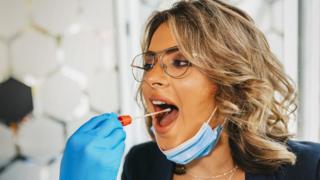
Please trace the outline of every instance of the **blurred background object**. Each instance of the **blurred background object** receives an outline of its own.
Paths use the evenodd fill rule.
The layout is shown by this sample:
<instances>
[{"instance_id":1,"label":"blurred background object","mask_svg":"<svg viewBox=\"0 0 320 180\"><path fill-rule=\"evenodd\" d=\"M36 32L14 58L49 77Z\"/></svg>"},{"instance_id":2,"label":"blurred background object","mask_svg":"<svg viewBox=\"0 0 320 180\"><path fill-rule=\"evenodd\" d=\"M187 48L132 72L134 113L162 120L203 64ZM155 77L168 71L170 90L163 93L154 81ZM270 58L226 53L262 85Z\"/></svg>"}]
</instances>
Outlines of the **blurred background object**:
<instances>
[{"instance_id":1,"label":"blurred background object","mask_svg":"<svg viewBox=\"0 0 320 180\"><path fill-rule=\"evenodd\" d=\"M113 112L137 115L143 113L134 100L137 86L131 74L130 64L133 57L140 52L140 40L143 27L145 21L152 11L170 6L175 1L169 0L46 0L0 0L0 136L0 180L54 180L58 180L60 158L67 138L82 124L93 116L106 112ZM269 41L272 49L284 65L287 73L292 77L299 91L300 98L298 111L290 124L290 131L297 134L296 139L319 141L320 135L320 2L316 0L227 0L232 4L245 10L252 16ZM134 121L131 125L126 127L127 134L126 151L136 144L149 140L143 121Z\"/></svg>"},{"instance_id":2,"label":"blurred background object","mask_svg":"<svg viewBox=\"0 0 320 180\"><path fill-rule=\"evenodd\" d=\"M9 78L9 79L1 83L0 84L0 122L5 124L8 126L15 124L17 124L26 116L33 111L33 104L31 88L28 86L17 80L13 78Z\"/></svg>"}]
</instances>

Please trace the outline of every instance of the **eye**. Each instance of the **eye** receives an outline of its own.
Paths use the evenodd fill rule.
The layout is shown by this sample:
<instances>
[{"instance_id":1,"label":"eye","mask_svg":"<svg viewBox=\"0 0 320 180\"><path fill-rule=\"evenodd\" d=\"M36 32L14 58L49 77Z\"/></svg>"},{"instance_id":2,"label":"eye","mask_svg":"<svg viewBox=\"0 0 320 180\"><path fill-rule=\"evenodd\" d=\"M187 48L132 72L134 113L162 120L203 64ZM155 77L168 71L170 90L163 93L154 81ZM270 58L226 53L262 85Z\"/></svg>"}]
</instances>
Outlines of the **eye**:
<instances>
[{"instance_id":1,"label":"eye","mask_svg":"<svg viewBox=\"0 0 320 180\"><path fill-rule=\"evenodd\" d=\"M149 71L151 68L152 70L153 64L149 64L147 63L145 64L144 64L143 68L145 71Z\"/></svg>"},{"instance_id":2,"label":"eye","mask_svg":"<svg viewBox=\"0 0 320 180\"><path fill-rule=\"evenodd\" d=\"M145 54L144 56L143 69L146 71L148 71L152 69L154 64L153 65L154 61L154 56L156 55L152 54Z\"/></svg>"},{"instance_id":3,"label":"eye","mask_svg":"<svg viewBox=\"0 0 320 180\"><path fill-rule=\"evenodd\" d=\"M175 67L178 68L186 67L191 65L191 63L187 60L174 59L174 61L173 59L171 64Z\"/></svg>"}]
</instances>

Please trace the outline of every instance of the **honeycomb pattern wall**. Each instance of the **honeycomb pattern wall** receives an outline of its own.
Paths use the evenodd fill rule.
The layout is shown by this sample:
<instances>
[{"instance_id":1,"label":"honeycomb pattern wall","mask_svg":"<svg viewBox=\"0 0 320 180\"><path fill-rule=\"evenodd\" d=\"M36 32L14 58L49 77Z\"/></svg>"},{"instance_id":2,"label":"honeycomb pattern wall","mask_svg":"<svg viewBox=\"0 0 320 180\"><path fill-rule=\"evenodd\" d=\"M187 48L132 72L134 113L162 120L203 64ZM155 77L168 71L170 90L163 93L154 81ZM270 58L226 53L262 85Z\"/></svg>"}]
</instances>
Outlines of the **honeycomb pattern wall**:
<instances>
[{"instance_id":1,"label":"honeycomb pattern wall","mask_svg":"<svg viewBox=\"0 0 320 180\"><path fill-rule=\"evenodd\" d=\"M68 137L82 124L91 117L97 114L111 111L120 112L121 108L119 101L119 76L116 46L115 11L114 13L115 0L0 0L0 83L5 82L8 78L13 77L31 88L34 107L33 112L24 117L21 123L9 126L0 123L0 180L58 180L59 166L64 145ZM258 25L265 33L275 53L281 61L284 55L283 0L229 0L229 2L244 9L254 18ZM166 5L173 1L160 0L139 0L141 22L133 25L141 27L144 21L152 11Z\"/></svg>"},{"instance_id":2,"label":"honeycomb pattern wall","mask_svg":"<svg viewBox=\"0 0 320 180\"><path fill-rule=\"evenodd\" d=\"M109 0L0 0L0 84L12 77L31 88L34 107L33 111L24 117L21 123L8 125L0 122L0 180L58 180L60 159L67 138L82 124L91 117L97 114L111 111L120 112L118 86L117 80L119 75L115 51L116 44L114 8L114 2Z\"/></svg>"}]
</instances>

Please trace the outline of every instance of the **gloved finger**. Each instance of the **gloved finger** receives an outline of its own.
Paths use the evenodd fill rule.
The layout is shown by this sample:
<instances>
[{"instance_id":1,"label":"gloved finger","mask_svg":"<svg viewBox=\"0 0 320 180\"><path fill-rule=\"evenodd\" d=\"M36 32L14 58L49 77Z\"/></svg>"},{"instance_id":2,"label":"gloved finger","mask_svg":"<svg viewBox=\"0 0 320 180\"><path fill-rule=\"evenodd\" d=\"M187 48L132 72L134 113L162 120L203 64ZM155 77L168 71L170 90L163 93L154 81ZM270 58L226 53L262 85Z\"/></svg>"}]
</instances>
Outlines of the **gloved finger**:
<instances>
[{"instance_id":1,"label":"gloved finger","mask_svg":"<svg viewBox=\"0 0 320 180\"><path fill-rule=\"evenodd\" d=\"M124 130L122 129L116 129L113 131L108 135L104 137L104 144L108 145L108 147L112 149L116 146L121 143L125 143L124 142L126 138L126 134Z\"/></svg>"},{"instance_id":2,"label":"gloved finger","mask_svg":"<svg viewBox=\"0 0 320 180\"><path fill-rule=\"evenodd\" d=\"M98 124L98 127L97 127L93 130L97 132L94 133L98 135L98 136L102 136L105 137L112 133L114 130L119 129L123 130L123 127L121 123L118 119L117 115L113 115L104 121L100 121L102 122Z\"/></svg>"},{"instance_id":3,"label":"gloved finger","mask_svg":"<svg viewBox=\"0 0 320 180\"><path fill-rule=\"evenodd\" d=\"M125 143L121 143L114 147L114 149L110 149L106 151L104 151L104 155L101 155L100 158L103 158L105 162L105 164L109 164L107 165L114 167L119 167L121 162L121 159L124 153L125 145ZM107 157L106 155L107 153Z\"/></svg>"},{"instance_id":4,"label":"gloved finger","mask_svg":"<svg viewBox=\"0 0 320 180\"><path fill-rule=\"evenodd\" d=\"M100 124L109 119L113 119L116 118L117 120L117 114L113 113L107 113L103 114L96 116L92 118L80 127L78 130L79 131L84 132L82 131L87 131L98 128L99 126L100 128Z\"/></svg>"},{"instance_id":5,"label":"gloved finger","mask_svg":"<svg viewBox=\"0 0 320 180\"><path fill-rule=\"evenodd\" d=\"M121 141L119 142L112 147L112 151L119 153L121 153L121 155L124 151L125 147L125 145L124 141Z\"/></svg>"},{"instance_id":6,"label":"gloved finger","mask_svg":"<svg viewBox=\"0 0 320 180\"><path fill-rule=\"evenodd\" d=\"M120 144L124 144L126 136L125 132L123 130L119 129L116 130L115 130L107 137L96 137L94 141L90 142L90 146L99 149L104 153L107 151L114 149L114 148Z\"/></svg>"}]
</instances>

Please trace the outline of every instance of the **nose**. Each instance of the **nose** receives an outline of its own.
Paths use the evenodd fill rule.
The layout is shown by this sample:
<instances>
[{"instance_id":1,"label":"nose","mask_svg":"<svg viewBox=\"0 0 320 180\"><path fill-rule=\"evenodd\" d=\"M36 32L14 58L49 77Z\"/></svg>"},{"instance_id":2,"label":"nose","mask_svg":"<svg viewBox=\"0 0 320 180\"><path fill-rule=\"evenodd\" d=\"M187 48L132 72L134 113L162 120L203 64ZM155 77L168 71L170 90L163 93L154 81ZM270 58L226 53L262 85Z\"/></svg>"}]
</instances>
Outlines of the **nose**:
<instances>
[{"instance_id":1,"label":"nose","mask_svg":"<svg viewBox=\"0 0 320 180\"><path fill-rule=\"evenodd\" d=\"M155 65L154 65L152 69L147 72L146 71L145 78L145 82L150 86L153 88L160 88L168 86L168 78L163 69L159 61L157 61Z\"/></svg>"}]
</instances>

